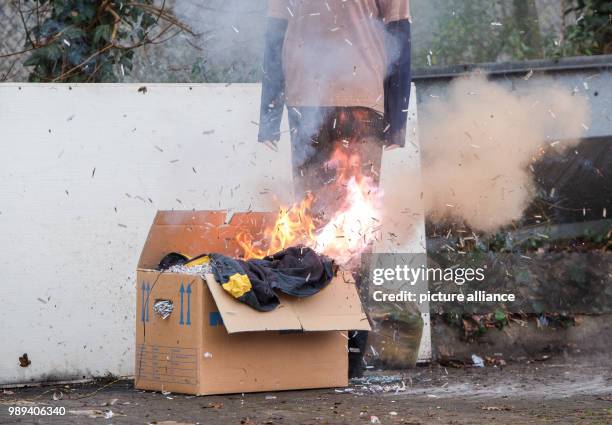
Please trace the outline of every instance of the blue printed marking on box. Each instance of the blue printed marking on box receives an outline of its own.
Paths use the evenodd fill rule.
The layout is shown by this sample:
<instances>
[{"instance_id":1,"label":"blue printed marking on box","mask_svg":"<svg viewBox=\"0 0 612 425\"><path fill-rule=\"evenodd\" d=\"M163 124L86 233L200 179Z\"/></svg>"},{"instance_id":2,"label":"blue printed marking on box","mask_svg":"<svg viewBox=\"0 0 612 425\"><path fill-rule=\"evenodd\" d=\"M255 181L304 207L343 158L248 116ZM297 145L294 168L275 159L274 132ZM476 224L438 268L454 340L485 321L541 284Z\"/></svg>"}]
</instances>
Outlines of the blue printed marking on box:
<instances>
[{"instance_id":1,"label":"blue printed marking on box","mask_svg":"<svg viewBox=\"0 0 612 425\"><path fill-rule=\"evenodd\" d=\"M223 325L223 321L221 316L219 312L211 312L209 315L209 325L212 326L216 326Z\"/></svg>"}]
</instances>

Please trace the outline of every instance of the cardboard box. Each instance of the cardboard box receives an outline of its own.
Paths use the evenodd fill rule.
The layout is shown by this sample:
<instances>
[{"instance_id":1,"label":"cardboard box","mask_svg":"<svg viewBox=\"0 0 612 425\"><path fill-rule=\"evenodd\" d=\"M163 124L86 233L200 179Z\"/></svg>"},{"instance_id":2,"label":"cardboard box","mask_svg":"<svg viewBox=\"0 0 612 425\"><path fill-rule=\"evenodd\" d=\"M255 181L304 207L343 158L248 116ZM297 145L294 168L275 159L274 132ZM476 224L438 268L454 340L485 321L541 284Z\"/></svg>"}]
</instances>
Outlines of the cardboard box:
<instances>
[{"instance_id":1,"label":"cardboard box","mask_svg":"<svg viewBox=\"0 0 612 425\"><path fill-rule=\"evenodd\" d=\"M180 252L191 256L214 252L235 256L242 252L234 240L236 233L247 229L261 232L274 215L259 213L236 213L227 224L225 212L210 211L192 212L164 211L157 214L142 252L137 271L136 339L135 362L135 388L202 395L347 386L348 382L347 330L371 330L353 283L339 276L319 293L307 298L297 298L281 295L281 305L271 312L259 312L233 298L224 291L212 275L204 276L164 273L154 270L161 259L170 252ZM171 300L174 307L172 314L165 320L152 310L156 300Z\"/></svg>"}]
</instances>

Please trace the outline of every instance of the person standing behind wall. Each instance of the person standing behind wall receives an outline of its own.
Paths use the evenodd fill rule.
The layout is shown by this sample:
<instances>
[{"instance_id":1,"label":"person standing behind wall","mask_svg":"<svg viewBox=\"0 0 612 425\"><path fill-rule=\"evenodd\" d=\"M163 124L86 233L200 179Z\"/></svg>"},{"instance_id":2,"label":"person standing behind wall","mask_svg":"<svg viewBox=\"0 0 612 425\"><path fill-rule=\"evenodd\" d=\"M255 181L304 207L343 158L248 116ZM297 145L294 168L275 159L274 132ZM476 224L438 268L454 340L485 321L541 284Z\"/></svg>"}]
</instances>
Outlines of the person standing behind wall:
<instances>
[{"instance_id":1,"label":"person standing behind wall","mask_svg":"<svg viewBox=\"0 0 612 425\"><path fill-rule=\"evenodd\" d=\"M340 149L348 156L357 155L360 159L363 174L369 177L378 186L383 149L404 147L411 80L410 67L411 37L409 0L269 0L264 58L259 135L257 140L275 151L280 137L280 128L283 111L287 105L291 140L292 165L296 197L301 199L306 192L313 192L321 210L333 210L334 200L338 200L337 188L326 190L326 182L332 181L335 172L326 165L334 151ZM354 336L349 342L354 349L349 354L349 375L361 376L363 354L367 339L367 333L351 332Z\"/></svg>"}]
</instances>

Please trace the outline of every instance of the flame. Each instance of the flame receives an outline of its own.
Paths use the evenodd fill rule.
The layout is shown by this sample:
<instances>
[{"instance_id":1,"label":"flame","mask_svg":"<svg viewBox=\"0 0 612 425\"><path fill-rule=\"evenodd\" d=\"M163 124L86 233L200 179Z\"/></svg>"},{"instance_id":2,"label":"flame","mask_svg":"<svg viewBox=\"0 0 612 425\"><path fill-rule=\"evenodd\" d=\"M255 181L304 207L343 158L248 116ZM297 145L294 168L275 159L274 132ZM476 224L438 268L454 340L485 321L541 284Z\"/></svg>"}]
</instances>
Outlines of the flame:
<instances>
[{"instance_id":1,"label":"flame","mask_svg":"<svg viewBox=\"0 0 612 425\"><path fill-rule=\"evenodd\" d=\"M380 227L381 216L380 205L382 194L371 177L363 175L361 171L363 165L359 155L338 147L334 152L330 160L325 164L327 168L335 170L335 177L325 189L342 194L340 205L333 211L329 220L317 226L320 217L313 217L312 209L316 198L311 192L301 201L288 208L280 208L279 213L273 225L265 229L263 236L260 240L253 240L253 236L247 232L240 232L235 239L244 251L244 259L262 258L293 245L302 244L331 257L340 265L346 266L356 260L361 253L375 240L377 231Z\"/></svg>"},{"instance_id":2,"label":"flame","mask_svg":"<svg viewBox=\"0 0 612 425\"><path fill-rule=\"evenodd\" d=\"M268 255L278 252L291 245L301 243L305 245L314 239L314 235L315 225L310 210L315 197L309 193L300 203L288 208L280 208L279 212L274 225L266 229L264 235L265 240L255 241L250 233L245 231L237 234L236 239L239 245L244 251L244 259L257 258L262 258Z\"/></svg>"},{"instance_id":3,"label":"flame","mask_svg":"<svg viewBox=\"0 0 612 425\"><path fill-rule=\"evenodd\" d=\"M380 220L379 211L374 198L371 196L373 192L370 188L371 181L364 180L360 183L353 176L349 181L346 188L347 194L343 207L315 236L313 249L323 253L335 259L338 264L345 265L351 262L360 254L374 241Z\"/></svg>"}]
</instances>

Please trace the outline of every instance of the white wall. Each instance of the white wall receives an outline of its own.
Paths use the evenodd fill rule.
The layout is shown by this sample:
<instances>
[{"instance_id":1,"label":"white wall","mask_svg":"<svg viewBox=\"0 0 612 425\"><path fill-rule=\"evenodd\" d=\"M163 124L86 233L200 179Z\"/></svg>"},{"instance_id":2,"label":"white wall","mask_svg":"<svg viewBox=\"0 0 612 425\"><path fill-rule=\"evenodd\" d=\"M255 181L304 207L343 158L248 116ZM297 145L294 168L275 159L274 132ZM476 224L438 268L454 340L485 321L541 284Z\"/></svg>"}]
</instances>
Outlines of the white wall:
<instances>
[{"instance_id":1,"label":"white wall","mask_svg":"<svg viewBox=\"0 0 612 425\"><path fill-rule=\"evenodd\" d=\"M0 384L97 376L110 372L121 376L133 373L134 283L135 267L150 224L157 209L200 209L267 210L273 207L272 193L287 201L291 196L288 133L283 136L280 153L274 153L256 143L259 104L259 85L147 85L146 95L137 90L143 85L62 85L0 84L0 272L2 295L0 301ZM387 155L384 162L391 168L406 162L419 169L416 148ZM27 352L32 364L26 368L19 367L18 357ZM417 227L416 239L423 239L422 224Z\"/></svg>"}]
</instances>

